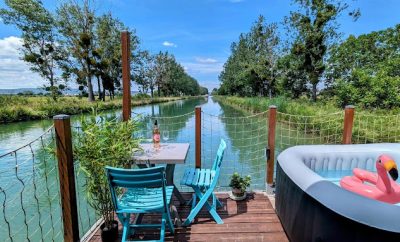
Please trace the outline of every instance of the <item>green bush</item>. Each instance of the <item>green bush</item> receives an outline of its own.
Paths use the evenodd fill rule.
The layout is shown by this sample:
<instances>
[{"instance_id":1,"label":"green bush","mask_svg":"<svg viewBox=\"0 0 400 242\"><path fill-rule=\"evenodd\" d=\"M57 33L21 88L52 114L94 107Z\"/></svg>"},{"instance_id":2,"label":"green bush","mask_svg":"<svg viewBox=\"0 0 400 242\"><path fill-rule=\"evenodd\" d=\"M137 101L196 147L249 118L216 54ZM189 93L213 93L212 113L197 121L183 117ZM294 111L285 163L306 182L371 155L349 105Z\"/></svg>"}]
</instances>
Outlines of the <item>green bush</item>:
<instances>
[{"instance_id":1,"label":"green bush","mask_svg":"<svg viewBox=\"0 0 400 242\"><path fill-rule=\"evenodd\" d=\"M109 166L122 168L131 166L132 161L131 156L134 151L139 149L139 139L133 137L133 133L137 130L137 124L133 119L126 122L118 121L116 118L112 119L102 117L95 118L98 114L94 113L93 118L81 118L81 130L73 136L77 137L74 147L74 156L79 162L79 171L83 172L86 177L86 182L85 186L89 204L94 208L97 213L103 217L106 227L110 228L114 219L112 199L105 171L105 166Z\"/></svg>"}]
</instances>

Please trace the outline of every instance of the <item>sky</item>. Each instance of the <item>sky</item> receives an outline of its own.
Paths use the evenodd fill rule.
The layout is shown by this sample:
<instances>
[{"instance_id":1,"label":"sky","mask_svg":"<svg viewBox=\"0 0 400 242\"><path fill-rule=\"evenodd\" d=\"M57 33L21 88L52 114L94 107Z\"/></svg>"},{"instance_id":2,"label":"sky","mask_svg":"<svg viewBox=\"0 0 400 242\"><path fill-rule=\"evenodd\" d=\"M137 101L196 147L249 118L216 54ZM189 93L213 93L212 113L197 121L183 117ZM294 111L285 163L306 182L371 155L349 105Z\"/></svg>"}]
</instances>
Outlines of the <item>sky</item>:
<instances>
[{"instance_id":1,"label":"sky","mask_svg":"<svg viewBox=\"0 0 400 242\"><path fill-rule=\"evenodd\" d=\"M164 51L172 53L190 75L197 79L201 85L211 89L219 86L218 76L230 54L230 46L232 42L237 40L240 33L248 32L251 26L262 13L268 22L282 23L284 16L288 15L291 10L295 9L290 0L98 0L95 6L97 13L110 12L128 26L135 29L141 41L141 49L146 49L153 53ZM7 26L0 22L0 89L5 89L43 86L43 80L36 74L31 72L28 65L20 59L19 49L21 45L20 32L14 26ZM351 34L358 35L391 27L400 22L400 0L348 0L353 8L361 8L361 18L354 23L348 16L342 15L338 21L340 25L339 31L343 33L344 37ZM44 0L45 6L53 11L60 2L58 1ZM0 7L5 7L4 1L0 1ZM282 28L280 33L284 34Z\"/></svg>"}]
</instances>

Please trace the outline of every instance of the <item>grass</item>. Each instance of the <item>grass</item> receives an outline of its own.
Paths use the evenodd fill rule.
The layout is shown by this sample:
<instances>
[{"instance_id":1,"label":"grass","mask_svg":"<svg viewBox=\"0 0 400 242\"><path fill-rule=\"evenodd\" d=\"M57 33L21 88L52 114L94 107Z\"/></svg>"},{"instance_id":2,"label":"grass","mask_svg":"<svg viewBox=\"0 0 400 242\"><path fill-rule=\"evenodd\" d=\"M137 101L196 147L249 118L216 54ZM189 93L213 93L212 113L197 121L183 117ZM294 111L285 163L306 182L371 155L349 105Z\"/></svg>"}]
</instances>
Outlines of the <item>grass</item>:
<instances>
[{"instance_id":1,"label":"grass","mask_svg":"<svg viewBox=\"0 0 400 242\"><path fill-rule=\"evenodd\" d=\"M217 100L225 104L253 113L259 113L268 110L269 105L276 105L278 112L278 122L287 132L285 135L290 138L299 134L305 136L324 137L324 143L340 143L343 127L344 110L336 106L334 101L330 100L314 102L304 99L298 99L294 100L283 97L277 97L272 99L260 97L248 97L216 96ZM352 142L357 143L400 142L400 114L399 109L385 110L387 109L376 109L370 110L364 109L360 109L356 107L354 120Z\"/></svg>"},{"instance_id":2,"label":"grass","mask_svg":"<svg viewBox=\"0 0 400 242\"><path fill-rule=\"evenodd\" d=\"M93 108L97 108L98 111L114 109L118 109L122 107L122 98L118 97L112 100L89 102L87 98L71 97L61 97L55 102L52 98L44 96L26 96L4 95L0 95L0 123L6 123L19 121L45 119L50 118L58 114L67 114L71 115L91 112ZM132 106L139 106L154 103L158 103L178 100L188 98L186 97L167 97L145 98L132 96Z\"/></svg>"}]
</instances>

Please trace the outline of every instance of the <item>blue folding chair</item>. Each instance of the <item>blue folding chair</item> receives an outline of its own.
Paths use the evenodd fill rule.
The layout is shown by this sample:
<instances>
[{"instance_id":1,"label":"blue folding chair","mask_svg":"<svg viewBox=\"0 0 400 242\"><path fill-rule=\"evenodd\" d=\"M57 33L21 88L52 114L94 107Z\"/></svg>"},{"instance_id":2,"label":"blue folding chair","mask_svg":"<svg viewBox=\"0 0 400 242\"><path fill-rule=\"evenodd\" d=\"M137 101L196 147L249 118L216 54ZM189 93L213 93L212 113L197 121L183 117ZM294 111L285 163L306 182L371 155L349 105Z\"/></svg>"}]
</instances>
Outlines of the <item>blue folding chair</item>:
<instances>
[{"instance_id":1,"label":"blue folding chair","mask_svg":"<svg viewBox=\"0 0 400 242\"><path fill-rule=\"evenodd\" d=\"M166 223L172 235L174 232L174 227L171 219L169 210L174 187L166 185L165 171L165 167L158 167L139 169L123 169L110 167L106 167L106 171L110 187L112 199L116 213L123 227L122 241L125 242L134 231L136 228L155 228L160 227L160 241L164 241ZM158 213L162 214L161 224L141 224L137 221L139 217L147 213ZM130 224L131 214L136 214L136 221L132 224Z\"/></svg>"},{"instance_id":2,"label":"blue folding chair","mask_svg":"<svg viewBox=\"0 0 400 242\"><path fill-rule=\"evenodd\" d=\"M183 224L183 226L188 226L194 219L203 207L205 206L210 214L216 222L218 224L224 224L221 218L216 211L217 207L223 207L222 203L219 201L214 193L214 190L217 184L219 178L220 172L220 168L226 146L225 140L221 139L220 145L215 159L211 169L202 169L190 168L186 169L183 177L181 181L181 185L185 185L193 188L194 192L193 196L191 200L192 206L191 212ZM210 204L208 200L211 196L212 200L212 204ZM199 200L197 203L197 199Z\"/></svg>"}]
</instances>

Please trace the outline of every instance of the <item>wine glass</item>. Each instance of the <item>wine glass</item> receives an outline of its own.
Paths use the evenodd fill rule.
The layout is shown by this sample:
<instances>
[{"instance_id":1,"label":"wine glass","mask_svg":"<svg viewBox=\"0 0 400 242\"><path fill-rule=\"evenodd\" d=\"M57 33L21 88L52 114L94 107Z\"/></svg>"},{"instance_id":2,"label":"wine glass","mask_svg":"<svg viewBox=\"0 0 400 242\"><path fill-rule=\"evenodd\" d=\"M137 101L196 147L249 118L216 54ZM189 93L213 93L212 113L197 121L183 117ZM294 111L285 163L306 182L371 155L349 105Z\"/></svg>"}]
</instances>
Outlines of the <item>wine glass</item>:
<instances>
[{"instance_id":1,"label":"wine glass","mask_svg":"<svg viewBox=\"0 0 400 242\"><path fill-rule=\"evenodd\" d=\"M153 132L151 130L147 130L146 133L146 140L149 144L150 143L153 141Z\"/></svg>"},{"instance_id":2,"label":"wine glass","mask_svg":"<svg viewBox=\"0 0 400 242\"><path fill-rule=\"evenodd\" d=\"M164 130L163 132L162 130L162 138L166 143L169 139L169 131L168 130Z\"/></svg>"}]
</instances>

